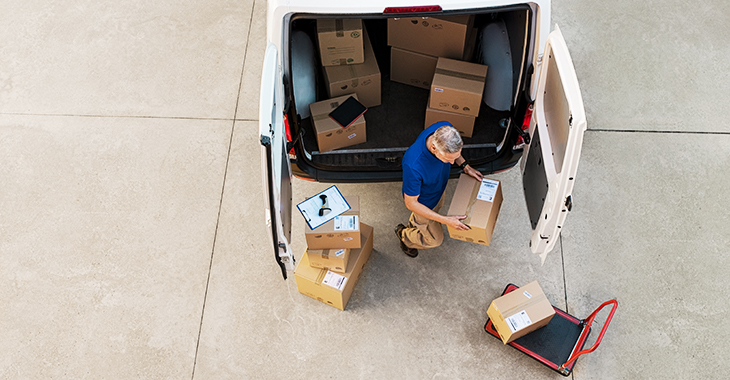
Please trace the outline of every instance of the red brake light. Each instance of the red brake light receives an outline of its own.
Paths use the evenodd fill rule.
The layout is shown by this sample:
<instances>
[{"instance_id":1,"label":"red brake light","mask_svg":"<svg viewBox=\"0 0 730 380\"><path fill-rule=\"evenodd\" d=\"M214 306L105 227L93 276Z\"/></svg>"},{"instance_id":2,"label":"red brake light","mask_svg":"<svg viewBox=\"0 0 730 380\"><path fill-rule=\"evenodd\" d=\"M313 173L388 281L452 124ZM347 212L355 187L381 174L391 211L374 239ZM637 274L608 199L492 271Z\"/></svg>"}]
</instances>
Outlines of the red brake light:
<instances>
[{"instance_id":1,"label":"red brake light","mask_svg":"<svg viewBox=\"0 0 730 380\"><path fill-rule=\"evenodd\" d=\"M429 6L422 6L400 7L387 7L382 13L411 13L434 12L438 12L442 11L441 6L435 5Z\"/></svg>"},{"instance_id":2,"label":"red brake light","mask_svg":"<svg viewBox=\"0 0 730 380\"><path fill-rule=\"evenodd\" d=\"M284 122L286 135L287 141L291 142L292 140L291 132L287 114L284 114Z\"/></svg>"}]
</instances>

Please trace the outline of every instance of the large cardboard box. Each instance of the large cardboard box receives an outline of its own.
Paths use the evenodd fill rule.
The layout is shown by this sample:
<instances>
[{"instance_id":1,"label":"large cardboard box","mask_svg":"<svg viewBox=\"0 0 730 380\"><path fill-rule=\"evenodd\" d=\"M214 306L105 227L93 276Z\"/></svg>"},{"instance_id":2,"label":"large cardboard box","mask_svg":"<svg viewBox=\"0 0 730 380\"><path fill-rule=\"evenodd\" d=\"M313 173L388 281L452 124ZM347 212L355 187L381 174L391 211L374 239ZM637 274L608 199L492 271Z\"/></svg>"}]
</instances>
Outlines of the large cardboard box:
<instances>
[{"instance_id":1,"label":"large cardboard box","mask_svg":"<svg viewBox=\"0 0 730 380\"><path fill-rule=\"evenodd\" d=\"M325 152L366 142L367 138L366 133L366 124L364 114L354 121L349 127L344 128L339 124L329 117L329 113L335 109L350 96L352 96L359 100L356 94L349 94L344 96L309 104L317 140L320 152Z\"/></svg>"},{"instance_id":2,"label":"large cardboard box","mask_svg":"<svg viewBox=\"0 0 730 380\"><path fill-rule=\"evenodd\" d=\"M484 65L439 57L431 87L429 104L430 108L473 116L478 116L488 67Z\"/></svg>"},{"instance_id":3,"label":"large cardboard box","mask_svg":"<svg viewBox=\"0 0 730 380\"><path fill-rule=\"evenodd\" d=\"M373 248L373 228L365 224L361 224L359 229L361 233L362 248L350 250L350 258L345 273L339 274L330 270L310 267L307 255L303 256L295 270L295 278L299 292L341 310L345 308L356 284L369 258Z\"/></svg>"},{"instance_id":4,"label":"large cardboard box","mask_svg":"<svg viewBox=\"0 0 730 380\"><path fill-rule=\"evenodd\" d=\"M421 17L389 18L387 23L388 45L437 57L445 57L455 59L462 59L468 34L471 30L473 25L473 17L468 15L432 17L425 18Z\"/></svg>"},{"instance_id":5,"label":"large cardboard box","mask_svg":"<svg viewBox=\"0 0 730 380\"><path fill-rule=\"evenodd\" d=\"M444 121L450 122L459 132L462 137L472 137L476 117L468 115L460 114L427 107L426 111L424 128L427 128L435 122Z\"/></svg>"},{"instance_id":6,"label":"large cardboard box","mask_svg":"<svg viewBox=\"0 0 730 380\"><path fill-rule=\"evenodd\" d=\"M536 280L521 287L494 300L489 307L487 313L504 344L509 343L548 324L555 313L554 309Z\"/></svg>"},{"instance_id":7,"label":"large cardboard box","mask_svg":"<svg viewBox=\"0 0 730 380\"><path fill-rule=\"evenodd\" d=\"M328 66L324 67L324 76L327 86L328 94L331 98L352 93L356 93L360 102L367 107L373 107L381 104L381 75L375 55L369 39L366 32L363 33L364 53L364 63L338 66Z\"/></svg>"},{"instance_id":8,"label":"large cardboard box","mask_svg":"<svg viewBox=\"0 0 730 380\"><path fill-rule=\"evenodd\" d=\"M344 273L346 270L349 257L350 249L347 248L333 249L313 250L308 248L305 254L309 260L310 266L317 268L328 269L335 272Z\"/></svg>"},{"instance_id":9,"label":"large cardboard box","mask_svg":"<svg viewBox=\"0 0 730 380\"><path fill-rule=\"evenodd\" d=\"M358 19L317 19L317 32L321 61L323 66L329 66L364 63L364 59L363 40L362 36L363 32L362 20Z\"/></svg>"},{"instance_id":10,"label":"large cardboard box","mask_svg":"<svg viewBox=\"0 0 730 380\"><path fill-rule=\"evenodd\" d=\"M466 174L462 173L459 178L455 192L450 206L447 215L467 215L461 222L472 228L464 231L457 230L449 226L448 231L451 238L484 245L490 245L493 232L503 199L500 181L484 178L481 182Z\"/></svg>"},{"instance_id":11,"label":"large cardboard box","mask_svg":"<svg viewBox=\"0 0 730 380\"><path fill-rule=\"evenodd\" d=\"M437 63L438 57L428 55L403 49L396 47L391 47L391 65L390 80L409 85L426 89L430 89Z\"/></svg>"},{"instance_id":12,"label":"large cardboard box","mask_svg":"<svg viewBox=\"0 0 730 380\"><path fill-rule=\"evenodd\" d=\"M309 249L320 250L334 248L348 248L352 249L361 247L359 215L359 196L345 196L345 199L351 208L347 211L313 230L305 223L305 238Z\"/></svg>"}]
</instances>

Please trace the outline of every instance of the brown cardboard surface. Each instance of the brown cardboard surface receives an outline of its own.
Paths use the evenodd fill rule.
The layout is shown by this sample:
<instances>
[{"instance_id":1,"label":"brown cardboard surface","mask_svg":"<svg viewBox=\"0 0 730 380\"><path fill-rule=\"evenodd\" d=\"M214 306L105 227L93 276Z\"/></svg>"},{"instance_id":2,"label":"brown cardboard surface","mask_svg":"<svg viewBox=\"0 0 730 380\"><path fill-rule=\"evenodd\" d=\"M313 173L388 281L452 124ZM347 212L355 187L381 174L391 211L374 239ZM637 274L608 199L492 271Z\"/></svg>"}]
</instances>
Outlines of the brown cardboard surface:
<instances>
[{"instance_id":1,"label":"brown cardboard surface","mask_svg":"<svg viewBox=\"0 0 730 380\"><path fill-rule=\"evenodd\" d=\"M358 19L317 19L317 31L319 48L321 60L323 66L329 66L364 63L364 59L363 40L362 36L363 32L362 20Z\"/></svg>"},{"instance_id":2,"label":"brown cardboard surface","mask_svg":"<svg viewBox=\"0 0 730 380\"><path fill-rule=\"evenodd\" d=\"M500 181L492 180L498 183L494 198L491 202L477 199L477 194L482 183L467 174L462 173L459 178L447 215L465 215L468 217L462 220L463 223L471 227L471 229L466 231L462 231L446 226L451 238L484 245L490 245L493 232L503 199L501 185Z\"/></svg>"},{"instance_id":3,"label":"brown cardboard surface","mask_svg":"<svg viewBox=\"0 0 730 380\"><path fill-rule=\"evenodd\" d=\"M343 96L314 103L309 105L320 152L325 152L366 142L366 124L364 115L360 117L348 127L344 128L328 116L335 109L350 96L352 96L359 100L357 94L349 94Z\"/></svg>"},{"instance_id":4,"label":"brown cardboard surface","mask_svg":"<svg viewBox=\"0 0 730 380\"><path fill-rule=\"evenodd\" d=\"M431 87L429 107L446 111L474 116L478 116L487 72L487 66L473 63L439 57Z\"/></svg>"},{"instance_id":5,"label":"brown cardboard surface","mask_svg":"<svg viewBox=\"0 0 730 380\"><path fill-rule=\"evenodd\" d=\"M309 249L315 250L347 248L353 249L361 247L361 236L359 228L354 230L343 231L335 229L336 220L331 220L313 230L305 223L305 238ZM345 212L340 216L357 216L359 221L359 196L343 196L350 206L350 210Z\"/></svg>"},{"instance_id":6,"label":"brown cardboard surface","mask_svg":"<svg viewBox=\"0 0 730 380\"><path fill-rule=\"evenodd\" d=\"M438 57L432 56L395 47L391 47L391 65L390 80L393 81L426 89L430 89L438 59Z\"/></svg>"},{"instance_id":7,"label":"brown cardboard surface","mask_svg":"<svg viewBox=\"0 0 730 380\"><path fill-rule=\"evenodd\" d=\"M432 17L425 18L421 17L388 18L388 45L433 56L457 59L462 59L464 53L467 36L473 25L473 17L466 15L454 16Z\"/></svg>"},{"instance_id":8,"label":"brown cardboard surface","mask_svg":"<svg viewBox=\"0 0 730 380\"><path fill-rule=\"evenodd\" d=\"M509 343L548 324L555 313L554 309L536 280L494 300L489 307L487 313L504 344Z\"/></svg>"},{"instance_id":9,"label":"brown cardboard surface","mask_svg":"<svg viewBox=\"0 0 730 380\"><path fill-rule=\"evenodd\" d=\"M472 137L476 116L460 114L431 108L427 107L425 117L424 129L436 122L443 121L448 121L458 130L461 136L469 138Z\"/></svg>"},{"instance_id":10,"label":"brown cardboard surface","mask_svg":"<svg viewBox=\"0 0 730 380\"><path fill-rule=\"evenodd\" d=\"M363 29L364 57L364 62L360 64L356 64L324 67L324 76L327 86L328 94L331 98L352 93L356 93L360 102L367 107L373 107L381 104L381 75L375 55L365 29Z\"/></svg>"},{"instance_id":11,"label":"brown cardboard surface","mask_svg":"<svg viewBox=\"0 0 730 380\"><path fill-rule=\"evenodd\" d=\"M339 275L329 270L311 267L307 255L303 255L295 270L295 278L299 292L341 310L345 308L373 249L373 228L361 222L360 227L362 248L350 250L350 258L345 273ZM334 280L333 285L337 285L337 279L342 286L337 288L327 284L327 279Z\"/></svg>"},{"instance_id":12,"label":"brown cardboard surface","mask_svg":"<svg viewBox=\"0 0 730 380\"><path fill-rule=\"evenodd\" d=\"M350 249L346 248L334 249L317 250L307 249L305 254L308 258L310 265L315 268L320 268L327 269L339 273L344 273L346 270Z\"/></svg>"}]
</instances>

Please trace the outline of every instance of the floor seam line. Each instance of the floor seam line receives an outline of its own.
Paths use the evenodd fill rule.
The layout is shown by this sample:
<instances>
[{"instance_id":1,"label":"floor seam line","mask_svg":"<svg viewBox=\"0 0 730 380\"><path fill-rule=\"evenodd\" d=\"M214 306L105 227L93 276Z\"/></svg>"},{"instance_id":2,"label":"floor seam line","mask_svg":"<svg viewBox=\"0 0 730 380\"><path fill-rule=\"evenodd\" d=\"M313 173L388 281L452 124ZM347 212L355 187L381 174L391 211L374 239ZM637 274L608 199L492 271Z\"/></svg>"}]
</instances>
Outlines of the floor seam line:
<instances>
[{"instance_id":1,"label":"floor seam line","mask_svg":"<svg viewBox=\"0 0 730 380\"><path fill-rule=\"evenodd\" d=\"M730 135L730 132L716 131L671 131L649 130L623 129L619 130L607 129L586 129L586 132L598 132L621 133L635 133L658 134L677 134L700 135Z\"/></svg>"}]
</instances>

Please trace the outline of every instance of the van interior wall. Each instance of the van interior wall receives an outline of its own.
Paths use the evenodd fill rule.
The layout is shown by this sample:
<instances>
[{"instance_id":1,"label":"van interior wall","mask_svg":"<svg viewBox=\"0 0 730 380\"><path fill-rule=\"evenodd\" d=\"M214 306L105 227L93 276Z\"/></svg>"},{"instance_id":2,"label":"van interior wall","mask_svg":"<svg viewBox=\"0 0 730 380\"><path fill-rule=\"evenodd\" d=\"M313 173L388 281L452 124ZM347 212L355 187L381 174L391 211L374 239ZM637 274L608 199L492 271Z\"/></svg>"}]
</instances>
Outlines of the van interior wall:
<instances>
[{"instance_id":1,"label":"van interior wall","mask_svg":"<svg viewBox=\"0 0 730 380\"><path fill-rule=\"evenodd\" d=\"M397 148L401 150L410 146L424 128L426 107L429 94L428 90L390 81L390 48L387 44L387 19L364 19L364 24L372 44L381 73L381 105L369 109L366 113L367 142L327 153L329 154L346 154L351 150L379 150ZM499 126L499 120L510 116L509 111L495 111L482 103L479 115L476 119L473 136L469 138L464 138L465 150L472 146L482 152L493 151L492 149L484 150L484 146L495 146L502 141L505 130ZM475 27L479 27L501 16L507 25L508 32L515 35L509 35L515 69L514 89L518 86L519 74L523 60L526 16L526 11L512 11L479 15L475 19ZM311 118L307 118L301 121L300 128L303 129L302 141L307 152L316 154L318 148ZM317 47L316 24L315 19L304 19L298 18L292 24L292 30L304 30L311 36L313 42ZM327 90L322 79L323 71L317 72L318 78L317 101L327 99ZM477 62L477 53L470 61Z\"/></svg>"}]
</instances>

